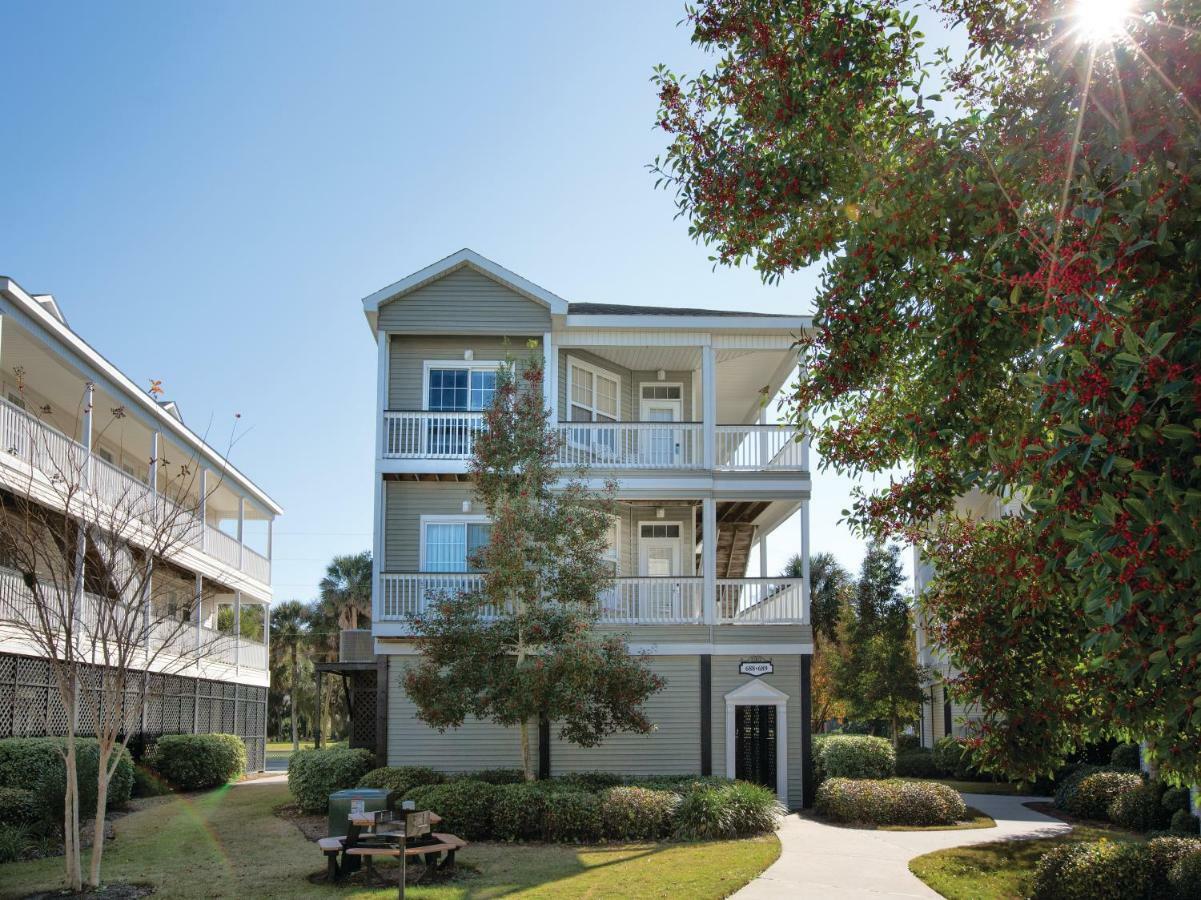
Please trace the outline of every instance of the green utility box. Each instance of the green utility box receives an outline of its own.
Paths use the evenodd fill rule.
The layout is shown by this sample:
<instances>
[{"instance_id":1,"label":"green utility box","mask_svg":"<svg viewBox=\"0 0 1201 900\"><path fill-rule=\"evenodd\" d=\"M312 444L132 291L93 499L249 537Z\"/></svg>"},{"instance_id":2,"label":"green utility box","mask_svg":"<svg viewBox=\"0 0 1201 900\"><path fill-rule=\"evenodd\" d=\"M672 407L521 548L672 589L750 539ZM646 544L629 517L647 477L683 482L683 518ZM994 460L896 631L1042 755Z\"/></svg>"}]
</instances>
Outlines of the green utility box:
<instances>
[{"instance_id":1,"label":"green utility box","mask_svg":"<svg viewBox=\"0 0 1201 900\"><path fill-rule=\"evenodd\" d=\"M380 788L354 788L337 791L329 795L328 810L328 836L342 836L347 834L348 818L352 813L381 811L392 809L394 804L395 792Z\"/></svg>"}]
</instances>

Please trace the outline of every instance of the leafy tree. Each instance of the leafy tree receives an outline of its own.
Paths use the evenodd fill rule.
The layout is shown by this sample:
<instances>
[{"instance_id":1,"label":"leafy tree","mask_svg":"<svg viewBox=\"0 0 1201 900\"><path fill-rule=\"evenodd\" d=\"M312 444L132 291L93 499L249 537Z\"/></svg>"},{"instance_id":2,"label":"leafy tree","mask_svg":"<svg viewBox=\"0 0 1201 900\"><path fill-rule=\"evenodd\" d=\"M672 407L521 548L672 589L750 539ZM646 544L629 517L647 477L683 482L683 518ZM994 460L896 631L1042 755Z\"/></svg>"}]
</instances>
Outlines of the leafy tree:
<instances>
[{"instance_id":1,"label":"leafy tree","mask_svg":"<svg viewBox=\"0 0 1201 900\"><path fill-rule=\"evenodd\" d=\"M306 649L310 640L308 625L308 611L305 605L296 599L282 603L274 607L271 614L272 656L286 662L286 674L288 686L287 703L290 722L293 750L299 750L299 732L297 690L300 682L302 650ZM273 677L272 685L277 681Z\"/></svg>"},{"instance_id":2,"label":"leafy tree","mask_svg":"<svg viewBox=\"0 0 1201 900\"><path fill-rule=\"evenodd\" d=\"M237 629L242 637L252 640L261 642L263 638L263 607L257 604L247 604L241 608L240 628ZM217 618L217 630L226 633L233 633L235 629L235 609L229 604L219 607Z\"/></svg>"},{"instance_id":3,"label":"leafy tree","mask_svg":"<svg viewBox=\"0 0 1201 900\"><path fill-rule=\"evenodd\" d=\"M1061 704L1060 678L980 697L985 720L977 752L1001 765L1008 747L1016 773L1053 770L1067 749L1106 732L1142 741L1165 775L1201 780L1201 465L1197 465L1201 395L1201 246L1196 239L1201 183L1201 5L1185 0L1142 5L1106 30L1094 5L1032 0L942 0L931 5L967 37L966 53L926 52L915 18L891 0L708 0L687 13L694 43L721 56L712 68L689 81L659 69L660 123L672 140L658 166L697 238L711 244L720 264L750 263L772 281L812 263L824 266L813 331L801 340L806 359L793 395L795 419L813 421L824 461L850 473L903 468L908 474L884 490L857 497L852 518L865 530L908 537L933 559L954 559L960 568L938 588L938 613L947 624L988 616L994 643L951 641L948 660L978 684L1002 653L1044 659L1053 638L993 591L971 594L995 568L982 548L995 538L933 527L972 488L1024 497L1025 535L995 530L1019 571L1037 577L1039 615L1078 625L1064 678L1079 664L1106 686L1098 716L1070 715L1043 725L1044 740L997 730L1002 719L1028 723Z\"/></svg>"},{"instance_id":4,"label":"leafy tree","mask_svg":"<svg viewBox=\"0 0 1201 900\"><path fill-rule=\"evenodd\" d=\"M406 673L404 686L424 721L441 730L460 726L468 715L518 728L525 778L536 777L529 730L542 716L556 723L561 737L582 746L593 746L615 731L650 732L653 727L641 704L664 684L618 637L600 638L593 628L599 612L598 595L610 582L603 559L610 523L610 498L592 493L576 479L562 485L554 464L559 446L542 399L541 358L533 354L519 370L510 361L500 368L493 404L484 413L485 429L477 436L470 469L476 492L491 520L491 538L474 561L484 573L480 589L442 598L412 621L421 661Z\"/></svg>"},{"instance_id":5,"label":"leafy tree","mask_svg":"<svg viewBox=\"0 0 1201 900\"><path fill-rule=\"evenodd\" d=\"M358 629L369 623L371 614L372 580L372 558L370 550L355 554L335 556L327 567L326 574L319 583L320 602L328 608L336 612L338 625L343 629Z\"/></svg>"},{"instance_id":6,"label":"leafy tree","mask_svg":"<svg viewBox=\"0 0 1201 900\"><path fill-rule=\"evenodd\" d=\"M823 731L828 720L846 715L845 705L834 693L834 673L846 650L841 641L844 630L843 625L850 619L848 603L854 580L831 553L819 553L810 556L810 614L814 638L814 649L811 672L811 688L812 726L815 731ZM800 555L794 555L786 564L783 577L802 578L803 564Z\"/></svg>"}]
</instances>

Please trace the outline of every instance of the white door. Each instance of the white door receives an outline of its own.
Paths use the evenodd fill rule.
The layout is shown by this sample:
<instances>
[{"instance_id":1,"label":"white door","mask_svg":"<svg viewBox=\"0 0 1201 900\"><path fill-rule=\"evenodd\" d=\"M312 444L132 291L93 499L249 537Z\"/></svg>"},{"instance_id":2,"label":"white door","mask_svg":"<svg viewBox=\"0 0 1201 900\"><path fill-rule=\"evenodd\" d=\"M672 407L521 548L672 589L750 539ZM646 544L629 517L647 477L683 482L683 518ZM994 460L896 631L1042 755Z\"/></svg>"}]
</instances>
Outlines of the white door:
<instances>
[{"instance_id":1,"label":"white door","mask_svg":"<svg viewBox=\"0 0 1201 900\"><path fill-rule=\"evenodd\" d=\"M642 450L642 462L647 465L666 467L678 466L680 451L681 431L677 428L655 428L646 430L643 435ZM646 422L679 422L682 417L682 405L680 400L657 400L643 399L641 407L641 421Z\"/></svg>"},{"instance_id":2,"label":"white door","mask_svg":"<svg viewBox=\"0 0 1201 900\"><path fill-rule=\"evenodd\" d=\"M650 539L642 538L639 544L639 575L647 580L641 583L639 591L640 618L653 621L659 620L668 621L680 619L680 589L675 577L680 574L679 540L672 538L660 538Z\"/></svg>"}]
</instances>

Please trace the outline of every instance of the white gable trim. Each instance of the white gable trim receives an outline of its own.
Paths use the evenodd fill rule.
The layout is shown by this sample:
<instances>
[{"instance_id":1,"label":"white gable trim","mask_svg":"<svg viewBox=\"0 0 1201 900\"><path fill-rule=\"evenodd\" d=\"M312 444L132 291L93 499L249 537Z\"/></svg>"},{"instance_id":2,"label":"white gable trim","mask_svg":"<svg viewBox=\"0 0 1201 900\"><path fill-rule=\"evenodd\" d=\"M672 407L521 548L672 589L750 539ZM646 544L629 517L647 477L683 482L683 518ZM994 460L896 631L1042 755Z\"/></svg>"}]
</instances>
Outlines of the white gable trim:
<instances>
[{"instance_id":1,"label":"white gable trim","mask_svg":"<svg viewBox=\"0 0 1201 900\"><path fill-rule=\"evenodd\" d=\"M741 686L725 695L726 711L725 744L726 766L726 777L734 779L736 771L736 706L771 705L776 707L776 727L777 781L776 790L779 801L788 805L788 790L787 755L788 741L787 710L788 695L758 678L754 678Z\"/></svg>"},{"instance_id":2,"label":"white gable trim","mask_svg":"<svg viewBox=\"0 0 1201 900\"><path fill-rule=\"evenodd\" d=\"M567 315L567 302L556 295L469 249L465 248L374 293L363 299L364 311L373 326L380 307L465 266L471 268L533 301L548 307L553 315Z\"/></svg>"}]
</instances>

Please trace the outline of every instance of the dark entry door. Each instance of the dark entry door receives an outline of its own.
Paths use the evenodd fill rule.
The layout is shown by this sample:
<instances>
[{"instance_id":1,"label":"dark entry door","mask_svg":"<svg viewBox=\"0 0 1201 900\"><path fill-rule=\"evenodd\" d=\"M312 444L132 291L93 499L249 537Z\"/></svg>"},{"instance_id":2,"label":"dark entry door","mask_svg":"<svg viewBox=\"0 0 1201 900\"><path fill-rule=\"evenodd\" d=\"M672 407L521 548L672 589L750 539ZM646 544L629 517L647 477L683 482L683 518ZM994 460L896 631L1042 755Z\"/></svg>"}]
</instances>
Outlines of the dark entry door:
<instances>
[{"instance_id":1,"label":"dark entry door","mask_svg":"<svg viewBox=\"0 0 1201 900\"><path fill-rule=\"evenodd\" d=\"M736 778L768 787L775 791L777 784L776 716L777 708L773 705L737 706L735 712L735 771Z\"/></svg>"}]
</instances>

